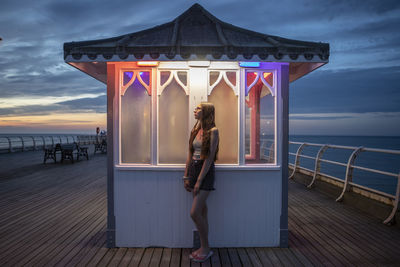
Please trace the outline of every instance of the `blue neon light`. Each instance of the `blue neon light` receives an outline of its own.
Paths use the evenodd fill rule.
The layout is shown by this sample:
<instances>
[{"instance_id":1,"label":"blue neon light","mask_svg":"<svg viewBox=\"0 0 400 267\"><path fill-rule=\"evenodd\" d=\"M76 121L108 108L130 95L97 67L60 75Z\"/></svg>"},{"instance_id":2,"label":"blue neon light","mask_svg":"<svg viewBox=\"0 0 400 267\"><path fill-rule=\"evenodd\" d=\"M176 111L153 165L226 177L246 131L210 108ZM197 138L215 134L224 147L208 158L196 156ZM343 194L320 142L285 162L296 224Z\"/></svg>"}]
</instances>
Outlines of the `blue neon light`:
<instances>
[{"instance_id":1,"label":"blue neon light","mask_svg":"<svg viewBox=\"0 0 400 267\"><path fill-rule=\"evenodd\" d=\"M260 66L260 62L239 62L239 66L242 67L248 67L259 68Z\"/></svg>"}]
</instances>

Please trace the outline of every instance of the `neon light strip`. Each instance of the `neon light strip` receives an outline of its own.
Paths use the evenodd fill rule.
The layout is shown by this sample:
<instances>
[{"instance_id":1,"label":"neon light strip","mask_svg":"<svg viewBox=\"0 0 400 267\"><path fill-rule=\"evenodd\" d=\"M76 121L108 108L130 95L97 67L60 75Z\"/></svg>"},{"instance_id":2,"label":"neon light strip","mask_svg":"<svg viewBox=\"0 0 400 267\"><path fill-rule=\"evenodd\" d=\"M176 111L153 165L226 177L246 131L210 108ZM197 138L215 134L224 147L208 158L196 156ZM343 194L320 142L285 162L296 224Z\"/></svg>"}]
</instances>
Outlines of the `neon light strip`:
<instances>
[{"instance_id":1,"label":"neon light strip","mask_svg":"<svg viewBox=\"0 0 400 267\"><path fill-rule=\"evenodd\" d=\"M139 66L158 66L159 62L157 61L138 61L137 64Z\"/></svg>"},{"instance_id":2,"label":"neon light strip","mask_svg":"<svg viewBox=\"0 0 400 267\"><path fill-rule=\"evenodd\" d=\"M260 62L239 62L239 66L242 67L248 67L259 68L260 66Z\"/></svg>"}]
</instances>

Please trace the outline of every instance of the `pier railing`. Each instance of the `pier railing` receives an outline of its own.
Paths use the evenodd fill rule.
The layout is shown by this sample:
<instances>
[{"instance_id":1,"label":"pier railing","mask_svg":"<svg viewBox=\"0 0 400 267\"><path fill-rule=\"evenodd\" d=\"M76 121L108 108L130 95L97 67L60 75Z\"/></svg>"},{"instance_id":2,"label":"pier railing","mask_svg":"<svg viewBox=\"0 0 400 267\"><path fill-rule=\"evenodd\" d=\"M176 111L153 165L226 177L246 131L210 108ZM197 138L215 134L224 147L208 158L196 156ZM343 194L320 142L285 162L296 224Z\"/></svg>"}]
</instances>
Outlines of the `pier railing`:
<instances>
[{"instance_id":1,"label":"pier railing","mask_svg":"<svg viewBox=\"0 0 400 267\"><path fill-rule=\"evenodd\" d=\"M21 151L25 151L42 150L49 146L53 146L58 143L61 144L70 144L75 142L81 145L94 144L96 141L96 135L34 135L30 136L22 135L21 136L15 135L8 136L0 136L0 153L7 153Z\"/></svg>"},{"instance_id":2,"label":"pier railing","mask_svg":"<svg viewBox=\"0 0 400 267\"><path fill-rule=\"evenodd\" d=\"M400 155L400 150L377 149L373 148L333 145L296 142L288 142L292 145L298 145L297 152L295 153L289 152L289 155L295 156L294 164L289 163L289 166L293 169L289 179L293 178L295 173L300 170L312 175L312 180L306 187L311 188L315 183L317 176L321 178L325 181L336 185L342 188L341 194L337 197L336 201L342 201L346 191L353 191L393 206L392 211L388 217L384 221L385 224L389 224L393 223L396 212L398 208L400 191L400 173L395 173L356 165L356 159L361 153L368 152L372 152L382 154ZM395 195L390 194L365 186L353 182L353 171L355 169L391 177L397 180L396 192ZM350 151L351 153L347 159L347 163L340 162L332 160L324 159L323 156L328 149L338 149ZM339 166L346 167L346 172L344 178L337 177L321 172L321 163L327 163ZM300 166L300 159L303 158L314 160L314 169L312 170L303 166ZM314 147L318 149L318 151L315 156L313 156L302 154L305 147Z\"/></svg>"}]
</instances>

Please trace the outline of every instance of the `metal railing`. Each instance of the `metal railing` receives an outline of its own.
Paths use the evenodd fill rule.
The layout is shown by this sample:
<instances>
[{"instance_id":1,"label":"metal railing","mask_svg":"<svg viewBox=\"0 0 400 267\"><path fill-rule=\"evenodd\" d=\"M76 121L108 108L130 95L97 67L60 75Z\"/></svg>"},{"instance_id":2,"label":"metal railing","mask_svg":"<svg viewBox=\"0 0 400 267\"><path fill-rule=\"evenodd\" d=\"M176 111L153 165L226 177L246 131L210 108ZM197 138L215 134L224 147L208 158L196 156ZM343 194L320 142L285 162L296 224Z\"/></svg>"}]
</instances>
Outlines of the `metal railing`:
<instances>
[{"instance_id":1,"label":"metal railing","mask_svg":"<svg viewBox=\"0 0 400 267\"><path fill-rule=\"evenodd\" d=\"M343 185L341 193L337 198L336 201L342 201L346 191L350 191L352 188L356 188L382 196L390 199L393 207L389 216L385 219L383 223L390 224L394 222L394 217L398 208L400 191L400 172L398 173L389 172L355 165L355 160L360 153L367 152L372 152L388 154L400 155L400 150L374 149L376 148L357 147L334 145L296 142L289 142L289 144L299 145L296 153L289 152L289 155L295 156L295 160L294 164L288 164L294 169L288 179L292 179L297 169L303 169L313 173L312 181L306 186L310 188L313 186L318 175L331 179ZM397 186L395 195L390 194L364 186L353 182L353 170L356 169L364 171L387 176L397 178ZM352 152L347 160L347 164L331 160L324 159L322 158L324 154L328 149L341 149L348 150ZM322 162L340 166L346 167L346 173L344 179L341 179L321 172L321 164ZM314 171L300 166L300 158L305 158L314 160ZM319 149L315 157L307 155L301 155L305 147L317 147Z\"/></svg>"},{"instance_id":2,"label":"metal railing","mask_svg":"<svg viewBox=\"0 0 400 267\"><path fill-rule=\"evenodd\" d=\"M21 135L22 136L14 135L7 136L3 135L5 136L0 136L0 153L8 153L22 151L27 151L42 150L49 146L53 146L58 143L61 144L70 144L75 142L81 145L92 144L96 143L96 135L31 135L33 136Z\"/></svg>"}]
</instances>

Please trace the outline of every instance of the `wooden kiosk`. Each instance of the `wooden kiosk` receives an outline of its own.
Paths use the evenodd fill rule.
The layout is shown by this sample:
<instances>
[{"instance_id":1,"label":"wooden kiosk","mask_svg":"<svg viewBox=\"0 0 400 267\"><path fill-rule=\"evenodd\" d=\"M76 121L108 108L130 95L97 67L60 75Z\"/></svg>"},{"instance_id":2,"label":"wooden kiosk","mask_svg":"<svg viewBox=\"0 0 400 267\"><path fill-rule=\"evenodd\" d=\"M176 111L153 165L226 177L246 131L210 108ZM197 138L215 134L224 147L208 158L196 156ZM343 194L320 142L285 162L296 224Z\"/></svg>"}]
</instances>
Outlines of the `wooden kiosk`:
<instances>
[{"instance_id":1,"label":"wooden kiosk","mask_svg":"<svg viewBox=\"0 0 400 267\"><path fill-rule=\"evenodd\" d=\"M203 101L213 102L216 108L216 123L220 133L220 146L219 159L216 163L216 191L212 192L208 200L210 231L210 245L214 247L286 247L288 243L288 101L289 83L327 63L329 56L329 44L291 40L246 30L221 21L212 15L197 3L171 22L149 29L108 39L68 43L64 43L64 57L66 62L107 85L108 105L107 109L108 147L108 247L192 247L194 226L189 214L193 196L184 190L182 179L188 147L189 133L194 124L193 110L196 105Z\"/></svg>"}]
</instances>

